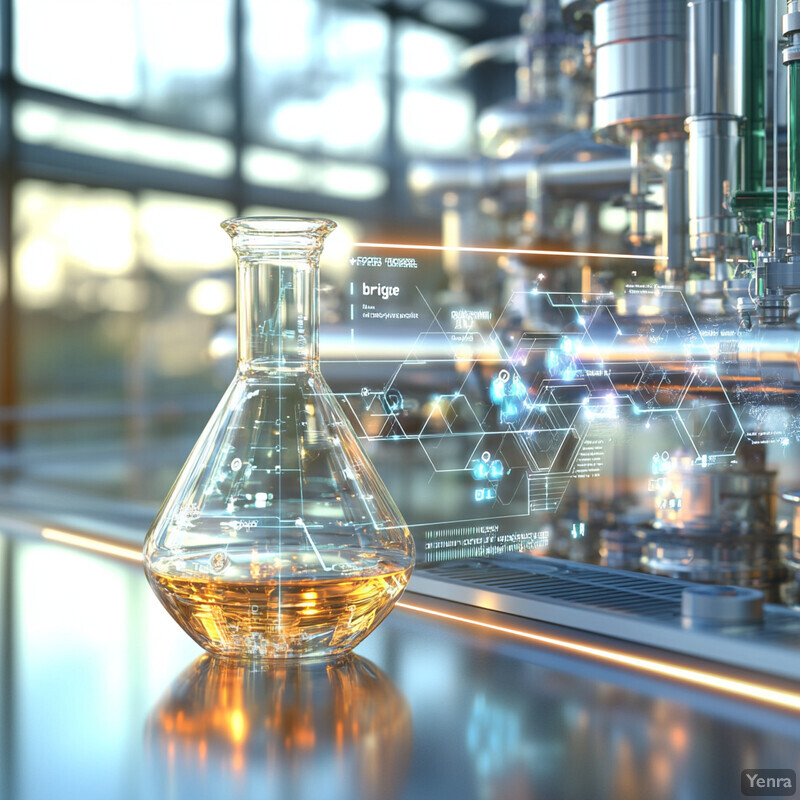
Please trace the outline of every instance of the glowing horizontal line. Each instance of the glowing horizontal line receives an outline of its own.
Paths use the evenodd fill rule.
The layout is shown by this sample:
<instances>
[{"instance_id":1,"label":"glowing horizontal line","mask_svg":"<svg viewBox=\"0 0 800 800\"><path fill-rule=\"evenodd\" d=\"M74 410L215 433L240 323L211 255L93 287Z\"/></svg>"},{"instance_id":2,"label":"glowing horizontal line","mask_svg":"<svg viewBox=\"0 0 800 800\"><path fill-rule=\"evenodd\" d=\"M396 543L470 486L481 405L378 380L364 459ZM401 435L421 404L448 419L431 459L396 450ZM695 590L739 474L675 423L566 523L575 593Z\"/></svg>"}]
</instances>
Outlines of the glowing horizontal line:
<instances>
[{"instance_id":1,"label":"glowing horizontal line","mask_svg":"<svg viewBox=\"0 0 800 800\"><path fill-rule=\"evenodd\" d=\"M427 434L404 434L401 438L405 438L410 440L433 439L438 439L458 437L482 437L494 435L506 435L511 432L519 434L533 434L545 432L570 432L573 428L528 428L526 429L512 430L490 431L463 432L443 431L441 433ZM379 435L362 437L369 441L381 441L389 437ZM395 415L385 414L373 414L372 417L387 419ZM455 470L441 470L444 471L467 471L465 470L457 469Z\"/></svg>"},{"instance_id":2,"label":"glowing horizontal line","mask_svg":"<svg viewBox=\"0 0 800 800\"><path fill-rule=\"evenodd\" d=\"M43 528L42 537L47 540L56 542L84 549L134 561L141 562L143 558L141 549L112 544L85 536L70 533L51 528Z\"/></svg>"},{"instance_id":3,"label":"glowing horizontal line","mask_svg":"<svg viewBox=\"0 0 800 800\"><path fill-rule=\"evenodd\" d=\"M453 246L364 242L354 242L351 246L358 247L380 249L418 250L441 252L460 252L494 254L514 254L571 257L606 258L633 260L664 261L666 257L662 256L639 254L552 250L513 248L505 248L466 246ZM692 261L704 263L712 263L716 259L709 257L694 257Z\"/></svg>"},{"instance_id":4,"label":"glowing horizontal line","mask_svg":"<svg viewBox=\"0 0 800 800\"><path fill-rule=\"evenodd\" d=\"M352 246L365 248L382 249L418 250L442 252L462 252L496 254L516 254L573 257L606 258L612 258L634 260L646 260L655 261L662 260L661 256L571 251L562 251L531 249L458 246L420 245L389 243L357 242Z\"/></svg>"},{"instance_id":5,"label":"glowing horizontal line","mask_svg":"<svg viewBox=\"0 0 800 800\"><path fill-rule=\"evenodd\" d=\"M729 257L724 260L728 263L745 263L749 261L749 259L745 257ZM693 257L693 261L700 262L712 263L716 261L716 259L712 257Z\"/></svg>"},{"instance_id":6,"label":"glowing horizontal line","mask_svg":"<svg viewBox=\"0 0 800 800\"><path fill-rule=\"evenodd\" d=\"M489 623L402 602L395 604L408 610L521 638L569 651L595 657L604 661L619 664L663 677L670 677L681 681L724 692L747 699L755 699L795 711L800 710L800 695L792 692L774 689L764 685L727 677L698 669L683 667L649 658L629 655L625 653L597 646L581 644L570 640Z\"/></svg>"}]
</instances>

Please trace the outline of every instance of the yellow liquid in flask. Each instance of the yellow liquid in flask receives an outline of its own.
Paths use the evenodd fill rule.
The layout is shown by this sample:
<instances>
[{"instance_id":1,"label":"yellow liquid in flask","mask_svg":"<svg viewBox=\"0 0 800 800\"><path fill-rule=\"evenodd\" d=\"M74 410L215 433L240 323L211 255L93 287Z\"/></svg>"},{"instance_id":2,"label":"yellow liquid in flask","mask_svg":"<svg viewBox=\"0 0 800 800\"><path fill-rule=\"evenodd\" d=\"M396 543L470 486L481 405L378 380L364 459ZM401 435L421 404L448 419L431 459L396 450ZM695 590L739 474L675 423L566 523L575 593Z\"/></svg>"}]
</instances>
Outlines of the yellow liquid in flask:
<instances>
[{"instance_id":1,"label":"yellow liquid in flask","mask_svg":"<svg viewBox=\"0 0 800 800\"><path fill-rule=\"evenodd\" d=\"M220 558L218 551L201 552L191 557L160 557L153 563L151 575L163 603L179 623L199 644L212 653L257 658L279 658L312 656L323 651L328 656L347 652L382 621L409 580L411 569L407 559L397 558L397 554L354 553L344 550L325 556L323 563L314 553L301 552L271 560L268 555L258 561L249 554L226 556L223 574L215 574L213 558ZM308 580L311 569L317 571L313 581Z\"/></svg>"}]
</instances>

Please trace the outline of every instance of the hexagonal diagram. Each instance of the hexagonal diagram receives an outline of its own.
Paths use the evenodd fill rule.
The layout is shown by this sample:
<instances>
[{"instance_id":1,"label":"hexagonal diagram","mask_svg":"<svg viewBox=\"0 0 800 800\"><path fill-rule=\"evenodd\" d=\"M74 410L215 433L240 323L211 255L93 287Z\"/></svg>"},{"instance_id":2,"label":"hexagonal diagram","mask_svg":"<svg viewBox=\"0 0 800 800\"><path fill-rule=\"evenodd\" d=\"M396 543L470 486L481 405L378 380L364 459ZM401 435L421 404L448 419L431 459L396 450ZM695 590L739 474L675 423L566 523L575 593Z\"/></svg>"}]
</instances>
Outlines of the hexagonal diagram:
<instances>
[{"instance_id":1,"label":"hexagonal diagram","mask_svg":"<svg viewBox=\"0 0 800 800\"><path fill-rule=\"evenodd\" d=\"M485 506L497 506L502 507L504 515L527 513L529 465L517 434L509 433L488 433L483 436L474 451L470 460L470 473L473 480L472 489L474 501Z\"/></svg>"},{"instance_id":2,"label":"hexagonal diagram","mask_svg":"<svg viewBox=\"0 0 800 800\"><path fill-rule=\"evenodd\" d=\"M648 362L642 370L630 394L631 400L638 411L661 411L673 408L677 408L684 394L686 382L685 373L672 371Z\"/></svg>"},{"instance_id":3,"label":"hexagonal diagram","mask_svg":"<svg viewBox=\"0 0 800 800\"><path fill-rule=\"evenodd\" d=\"M580 417L582 391L578 392L573 386L553 385L544 384L538 401L526 419L525 424L518 434L523 451L527 454L532 471L547 471L553 468L557 459L561 462L566 457L563 451L572 449L564 443L578 435L578 427L583 428L589 423Z\"/></svg>"},{"instance_id":4,"label":"hexagonal diagram","mask_svg":"<svg viewBox=\"0 0 800 800\"><path fill-rule=\"evenodd\" d=\"M463 470L468 469L471 457L484 434L482 426L466 396L459 394L441 396L434 402L418 436L419 443L435 470L442 471Z\"/></svg>"},{"instance_id":5,"label":"hexagonal diagram","mask_svg":"<svg viewBox=\"0 0 800 800\"><path fill-rule=\"evenodd\" d=\"M698 456L707 455L734 455L745 433L738 415L716 373L710 369L706 371L695 371L687 386L679 406L675 412L676 426L684 444L691 447Z\"/></svg>"}]
</instances>

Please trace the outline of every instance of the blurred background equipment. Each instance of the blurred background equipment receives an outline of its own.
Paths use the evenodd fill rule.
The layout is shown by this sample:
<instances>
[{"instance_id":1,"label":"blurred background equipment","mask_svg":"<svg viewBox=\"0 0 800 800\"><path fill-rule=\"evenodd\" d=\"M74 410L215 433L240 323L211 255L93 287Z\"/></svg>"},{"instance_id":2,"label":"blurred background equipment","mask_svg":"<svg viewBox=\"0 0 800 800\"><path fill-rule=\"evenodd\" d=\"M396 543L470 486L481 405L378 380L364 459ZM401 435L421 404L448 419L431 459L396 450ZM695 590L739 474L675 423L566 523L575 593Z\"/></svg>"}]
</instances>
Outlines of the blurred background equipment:
<instances>
[{"instance_id":1,"label":"blurred background equipment","mask_svg":"<svg viewBox=\"0 0 800 800\"><path fill-rule=\"evenodd\" d=\"M245 0L209 3L85 0L84 19L51 0L0 3L0 186L0 468L6 517L26 525L59 524L91 533L123 515L123 529L142 533L235 368L233 269L219 220L242 214L322 215L341 225L325 248L320 299L323 371L414 533L419 569L411 588L526 614L748 666L759 646L761 667L789 675L800 630L797 501L800 484L800 241L798 237L800 14L795 0L373 0L293 0L282 5ZM758 620L719 620L699 637L681 598L695 583L727 585L767 601Z\"/></svg>"}]
</instances>

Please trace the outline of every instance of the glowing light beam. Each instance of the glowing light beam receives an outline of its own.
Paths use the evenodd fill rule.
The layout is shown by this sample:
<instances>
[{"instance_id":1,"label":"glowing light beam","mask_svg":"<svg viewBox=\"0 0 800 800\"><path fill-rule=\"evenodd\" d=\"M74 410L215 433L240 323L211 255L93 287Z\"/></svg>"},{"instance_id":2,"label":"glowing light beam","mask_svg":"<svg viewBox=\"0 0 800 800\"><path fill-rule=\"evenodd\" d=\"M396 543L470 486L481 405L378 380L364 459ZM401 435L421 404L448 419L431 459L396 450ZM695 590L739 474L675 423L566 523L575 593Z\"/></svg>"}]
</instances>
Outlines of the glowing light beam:
<instances>
[{"instance_id":1,"label":"glowing light beam","mask_svg":"<svg viewBox=\"0 0 800 800\"><path fill-rule=\"evenodd\" d=\"M555 250L461 246L428 245L412 244L364 242L354 242L353 246L362 248L381 249L414 250L440 252L459 252L493 254L512 254L566 257L609 258L632 260L661 261L666 260L664 256L637 254ZM714 260L709 258L696 258L695 261L708 262Z\"/></svg>"},{"instance_id":2,"label":"glowing light beam","mask_svg":"<svg viewBox=\"0 0 800 800\"><path fill-rule=\"evenodd\" d=\"M113 544L86 536L74 534L52 528L43 528L41 534L44 539L91 551L139 562L143 560L141 549Z\"/></svg>"},{"instance_id":3,"label":"glowing light beam","mask_svg":"<svg viewBox=\"0 0 800 800\"><path fill-rule=\"evenodd\" d=\"M374 249L385 249L416 250L442 252L461 252L495 254L516 254L573 257L608 258L614 258L634 260L645 260L654 261L663 260L662 256L646 255L622 254L575 251L485 247L406 244L390 243L358 242L352 246Z\"/></svg>"},{"instance_id":4,"label":"glowing light beam","mask_svg":"<svg viewBox=\"0 0 800 800\"><path fill-rule=\"evenodd\" d=\"M740 679L730 678L709 671L679 666L655 659L631 655L618 651L594 645L588 645L562 638L489 623L400 601L396 605L407 610L520 638L530 641L650 673L662 678L667 677L706 688L719 691L749 700L757 700L797 712L800 708L800 694Z\"/></svg>"}]
</instances>

